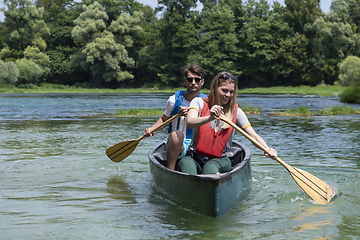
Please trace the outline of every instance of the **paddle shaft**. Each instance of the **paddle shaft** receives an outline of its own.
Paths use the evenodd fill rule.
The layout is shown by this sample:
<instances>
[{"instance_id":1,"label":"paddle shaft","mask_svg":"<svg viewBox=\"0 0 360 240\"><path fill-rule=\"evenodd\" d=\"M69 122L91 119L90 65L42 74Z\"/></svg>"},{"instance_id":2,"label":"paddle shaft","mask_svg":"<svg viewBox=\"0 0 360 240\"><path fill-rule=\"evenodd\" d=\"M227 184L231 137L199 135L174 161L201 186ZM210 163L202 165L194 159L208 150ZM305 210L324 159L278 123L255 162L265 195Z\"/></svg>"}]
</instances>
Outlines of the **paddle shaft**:
<instances>
[{"instance_id":1,"label":"paddle shaft","mask_svg":"<svg viewBox=\"0 0 360 240\"><path fill-rule=\"evenodd\" d=\"M164 122L160 125L151 130L151 133L153 133L160 129L161 129L169 123L175 119L183 115L183 113L184 112L180 111L178 113ZM141 139L142 139L146 136L142 136Z\"/></svg>"},{"instance_id":2,"label":"paddle shaft","mask_svg":"<svg viewBox=\"0 0 360 240\"><path fill-rule=\"evenodd\" d=\"M114 145L113 146L108 148L106 151L107 156L113 161L115 162L119 162L121 161L131 154L135 149L140 141L145 138L145 135L142 135L142 136L136 139L124 141ZM175 119L183 115L183 111L181 111L175 115L164 122L150 131L153 133L158 130L162 128L169 123Z\"/></svg>"},{"instance_id":3,"label":"paddle shaft","mask_svg":"<svg viewBox=\"0 0 360 240\"><path fill-rule=\"evenodd\" d=\"M239 132L249 140L258 148L263 151L267 153L268 151L266 148L255 139L248 134L242 129L235 124L233 122L226 118L226 116L222 115L219 118L223 121L227 123ZM284 162L278 157L274 159L279 162L279 163L287 168L289 165Z\"/></svg>"},{"instance_id":4,"label":"paddle shaft","mask_svg":"<svg viewBox=\"0 0 360 240\"><path fill-rule=\"evenodd\" d=\"M160 129L161 129L169 123L175 119L183 115L183 114L181 111L175 115L164 122L160 125L158 126L153 129L151 129L151 133L153 133ZM143 136L142 136L137 139L136 140L136 141L140 141L146 137L144 134Z\"/></svg>"},{"instance_id":5,"label":"paddle shaft","mask_svg":"<svg viewBox=\"0 0 360 240\"><path fill-rule=\"evenodd\" d=\"M296 168L289 165L284 162L278 157L274 159L285 167L291 175L299 187L303 189L305 193L318 203L325 204L329 203L332 199L336 193L331 189L331 186L316 177L305 171ZM255 139L246 133L246 132L224 116L225 115L221 115L217 117L227 123L239 132L253 143L257 147L265 152L269 152L266 148Z\"/></svg>"}]
</instances>

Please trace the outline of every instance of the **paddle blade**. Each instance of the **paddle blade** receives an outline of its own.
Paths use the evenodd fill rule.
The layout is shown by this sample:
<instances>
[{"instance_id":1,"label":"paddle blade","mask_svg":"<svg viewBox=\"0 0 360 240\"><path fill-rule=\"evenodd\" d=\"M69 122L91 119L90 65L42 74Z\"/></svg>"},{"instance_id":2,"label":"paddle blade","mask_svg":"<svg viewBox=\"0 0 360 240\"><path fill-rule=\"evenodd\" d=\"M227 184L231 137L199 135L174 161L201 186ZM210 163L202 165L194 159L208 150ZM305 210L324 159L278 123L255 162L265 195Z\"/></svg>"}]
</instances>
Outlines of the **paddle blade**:
<instances>
[{"instance_id":1,"label":"paddle blade","mask_svg":"<svg viewBox=\"0 0 360 240\"><path fill-rule=\"evenodd\" d=\"M293 178L299 186L308 196L318 203L323 204L329 204L335 195L335 193L333 190L331 186L323 181L307 172L297 168L288 165L287 167L286 167Z\"/></svg>"},{"instance_id":2,"label":"paddle blade","mask_svg":"<svg viewBox=\"0 0 360 240\"><path fill-rule=\"evenodd\" d=\"M121 161L131 154L135 149L142 138L138 138L140 139L129 140L121 142L107 149L106 152L107 156L113 161L115 162L119 162Z\"/></svg>"}]
</instances>

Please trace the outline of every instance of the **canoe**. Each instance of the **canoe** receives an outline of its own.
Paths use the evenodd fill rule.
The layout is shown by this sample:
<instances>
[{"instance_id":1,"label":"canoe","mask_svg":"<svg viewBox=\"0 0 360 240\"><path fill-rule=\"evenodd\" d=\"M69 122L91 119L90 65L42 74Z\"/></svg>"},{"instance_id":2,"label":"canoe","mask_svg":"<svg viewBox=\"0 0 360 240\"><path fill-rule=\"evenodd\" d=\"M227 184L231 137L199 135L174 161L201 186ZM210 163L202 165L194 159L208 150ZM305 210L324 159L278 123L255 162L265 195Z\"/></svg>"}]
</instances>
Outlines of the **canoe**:
<instances>
[{"instance_id":1,"label":"canoe","mask_svg":"<svg viewBox=\"0 0 360 240\"><path fill-rule=\"evenodd\" d=\"M192 175L168 169L166 166L166 153L164 143L159 143L149 150L148 155L150 166L150 171L156 187L163 193L171 198L188 206L196 210L205 215L213 217L218 217L223 215L235 207L238 206L242 199L248 195L251 189L251 182L252 178L251 174L250 151L246 145L234 141L230 150L226 153L232 161L232 170L226 173L212 174L206 174Z\"/></svg>"}]
</instances>

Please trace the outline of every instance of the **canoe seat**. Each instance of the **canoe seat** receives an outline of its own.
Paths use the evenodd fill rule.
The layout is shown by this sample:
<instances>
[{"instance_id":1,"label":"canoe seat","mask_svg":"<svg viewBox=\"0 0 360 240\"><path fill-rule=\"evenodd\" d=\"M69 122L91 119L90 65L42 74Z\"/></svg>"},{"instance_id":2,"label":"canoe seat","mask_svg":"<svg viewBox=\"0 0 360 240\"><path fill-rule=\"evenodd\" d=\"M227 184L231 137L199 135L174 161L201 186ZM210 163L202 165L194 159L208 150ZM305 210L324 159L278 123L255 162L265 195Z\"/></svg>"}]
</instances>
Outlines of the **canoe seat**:
<instances>
[{"instance_id":1,"label":"canoe seat","mask_svg":"<svg viewBox=\"0 0 360 240\"><path fill-rule=\"evenodd\" d=\"M236 147L231 147L226 153L226 155L230 158L232 163L232 167L239 163L243 160L245 156L245 152L242 148Z\"/></svg>"},{"instance_id":2,"label":"canoe seat","mask_svg":"<svg viewBox=\"0 0 360 240\"><path fill-rule=\"evenodd\" d=\"M154 152L154 154L153 155L158 162L165 166L167 166L166 160L167 162L166 156L167 158L167 152L165 151L157 151L159 152Z\"/></svg>"},{"instance_id":3,"label":"canoe seat","mask_svg":"<svg viewBox=\"0 0 360 240\"><path fill-rule=\"evenodd\" d=\"M232 161L232 166L234 166L240 162L244 157L245 153L243 150L243 149L236 147L231 147L226 153L226 154ZM158 162L165 166L167 166L167 162L166 156L167 158L167 152L165 151L157 151L159 152L154 152L154 154L153 155Z\"/></svg>"}]
</instances>

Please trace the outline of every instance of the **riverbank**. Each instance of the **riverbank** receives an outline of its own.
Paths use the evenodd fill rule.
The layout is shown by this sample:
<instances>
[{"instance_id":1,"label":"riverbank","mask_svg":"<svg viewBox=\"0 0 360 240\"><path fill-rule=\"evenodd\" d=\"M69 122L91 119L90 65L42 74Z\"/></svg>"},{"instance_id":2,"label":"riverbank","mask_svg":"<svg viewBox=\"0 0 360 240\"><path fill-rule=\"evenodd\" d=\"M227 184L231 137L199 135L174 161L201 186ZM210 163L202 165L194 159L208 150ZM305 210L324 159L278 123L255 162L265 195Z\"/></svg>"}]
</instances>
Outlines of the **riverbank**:
<instances>
[{"instance_id":1,"label":"riverbank","mask_svg":"<svg viewBox=\"0 0 360 240\"><path fill-rule=\"evenodd\" d=\"M348 106L330 106L332 107L325 108L318 111L312 111L305 107L301 107L294 109L288 109L284 111L277 111L269 114L269 115L284 116L298 116L302 117L307 116L329 116L349 114L360 114L360 109ZM135 109L119 109L114 115L121 116L161 116L163 112L163 109L141 108ZM241 108L247 115L256 114L261 114L261 109L257 107L245 106Z\"/></svg>"},{"instance_id":2,"label":"riverbank","mask_svg":"<svg viewBox=\"0 0 360 240\"><path fill-rule=\"evenodd\" d=\"M0 86L0 93L135 93L167 93L171 94L178 90L182 90L184 88L166 89L157 89L151 88L147 89L143 88L112 89L92 89L73 87L61 85L51 84L41 84L40 86L32 85L28 85L16 87L4 86ZM255 88L239 89L238 94L273 94L296 95L308 95L331 96L338 96L346 89L342 86L336 86L320 84L314 87L309 86L289 87L279 87L259 88ZM207 89L203 89L202 92L207 93L210 91Z\"/></svg>"}]
</instances>

